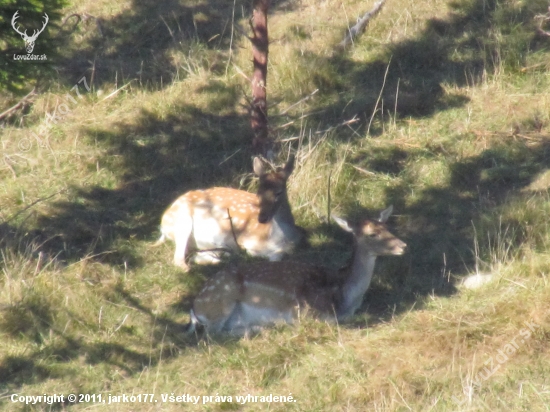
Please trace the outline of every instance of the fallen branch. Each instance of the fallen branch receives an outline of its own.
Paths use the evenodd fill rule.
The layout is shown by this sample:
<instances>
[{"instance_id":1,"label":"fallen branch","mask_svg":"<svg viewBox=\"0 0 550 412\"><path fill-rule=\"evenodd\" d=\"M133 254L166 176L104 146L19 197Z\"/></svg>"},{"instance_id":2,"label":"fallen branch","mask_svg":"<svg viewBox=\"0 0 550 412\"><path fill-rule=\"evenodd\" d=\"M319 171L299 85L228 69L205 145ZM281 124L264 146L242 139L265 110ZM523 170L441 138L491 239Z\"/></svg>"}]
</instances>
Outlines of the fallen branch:
<instances>
[{"instance_id":1,"label":"fallen branch","mask_svg":"<svg viewBox=\"0 0 550 412\"><path fill-rule=\"evenodd\" d=\"M372 10L366 13L360 18L358 18L357 23L353 27L349 28L348 32L346 36L342 42L338 44L338 48L344 49L358 37L358 36L364 32L370 20L377 15L380 11L386 0L379 0L374 6Z\"/></svg>"},{"instance_id":2,"label":"fallen branch","mask_svg":"<svg viewBox=\"0 0 550 412\"><path fill-rule=\"evenodd\" d=\"M24 108L36 94L36 88L37 87L33 88L31 92L24 97L15 105L0 114L0 120L2 120L21 108Z\"/></svg>"}]
</instances>

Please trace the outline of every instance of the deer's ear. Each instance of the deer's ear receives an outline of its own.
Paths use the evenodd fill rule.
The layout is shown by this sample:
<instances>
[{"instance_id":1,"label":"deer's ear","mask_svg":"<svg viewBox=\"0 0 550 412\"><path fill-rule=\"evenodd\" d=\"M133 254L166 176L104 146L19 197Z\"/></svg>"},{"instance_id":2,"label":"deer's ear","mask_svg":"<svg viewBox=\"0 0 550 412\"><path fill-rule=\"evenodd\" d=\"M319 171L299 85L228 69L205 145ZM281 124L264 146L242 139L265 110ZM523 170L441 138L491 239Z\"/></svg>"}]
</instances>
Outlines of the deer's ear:
<instances>
[{"instance_id":1,"label":"deer's ear","mask_svg":"<svg viewBox=\"0 0 550 412\"><path fill-rule=\"evenodd\" d=\"M331 214L332 219L344 230L348 232L353 233L354 232L353 228L349 225L348 221L335 215L333 215Z\"/></svg>"},{"instance_id":2,"label":"deer's ear","mask_svg":"<svg viewBox=\"0 0 550 412\"><path fill-rule=\"evenodd\" d=\"M254 157L253 164L253 168L254 172L257 176L261 176L265 174L266 173L265 169L265 165L263 161L258 157Z\"/></svg>"},{"instance_id":3,"label":"deer's ear","mask_svg":"<svg viewBox=\"0 0 550 412\"><path fill-rule=\"evenodd\" d=\"M390 205L389 207L384 210L380 213L379 222L385 223L391 215L393 211L393 205Z\"/></svg>"},{"instance_id":4,"label":"deer's ear","mask_svg":"<svg viewBox=\"0 0 550 412\"><path fill-rule=\"evenodd\" d=\"M293 171L295 166L295 156L291 154L288 160L283 169L285 173L287 178L288 178Z\"/></svg>"}]
</instances>

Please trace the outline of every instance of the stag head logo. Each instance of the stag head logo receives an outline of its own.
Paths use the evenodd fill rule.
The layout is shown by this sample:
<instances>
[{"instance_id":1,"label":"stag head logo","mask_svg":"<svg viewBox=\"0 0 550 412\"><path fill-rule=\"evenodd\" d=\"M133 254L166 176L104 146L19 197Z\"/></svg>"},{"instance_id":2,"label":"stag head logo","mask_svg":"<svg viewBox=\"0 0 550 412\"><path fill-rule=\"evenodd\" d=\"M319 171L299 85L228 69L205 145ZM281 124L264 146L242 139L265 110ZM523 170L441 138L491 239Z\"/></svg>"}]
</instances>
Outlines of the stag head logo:
<instances>
[{"instance_id":1,"label":"stag head logo","mask_svg":"<svg viewBox=\"0 0 550 412\"><path fill-rule=\"evenodd\" d=\"M40 33L44 30L49 20L48 14L44 13L44 18L45 20L41 29L39 30L34 30L32 36L27 36L27 29L23 32L20 31L19 26L16 27L16 21L19 17L18 15L19 11L16 11L11 21L13 29L22 37L25 42L25 47L28 54L32 53L35 45L35 42Z\"/></svg>"}]
</instances>

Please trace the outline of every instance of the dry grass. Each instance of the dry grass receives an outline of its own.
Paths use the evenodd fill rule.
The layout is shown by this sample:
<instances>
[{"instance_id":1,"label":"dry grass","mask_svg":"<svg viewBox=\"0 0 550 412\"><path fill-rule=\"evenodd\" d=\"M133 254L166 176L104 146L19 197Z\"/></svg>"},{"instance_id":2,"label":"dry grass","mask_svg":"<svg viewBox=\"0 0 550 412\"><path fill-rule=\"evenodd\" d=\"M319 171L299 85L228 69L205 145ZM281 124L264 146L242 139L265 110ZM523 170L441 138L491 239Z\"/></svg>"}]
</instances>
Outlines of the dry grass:
<instances>
[{"instance_id":1,"label":"dry grass","mask_svg":"<svg viewBox=\"0 0 550 412\"><path fill-rule=\"evenodd\" d=\"M376 276L359 314L347 325L328 324L305 318L293 326L280 325L249 339L210 340L183 335L191 298L216 268L199 267L184 275L170 264L173 245L150 249L163 210L183 191L217 184L254 189L248 146L250 135L244 92L249 87L241 72L250 73L250 44L240 33L247 28L248 3L166 2L72 3L64 13L87 12L101 18L108 36L101 38L93 23L79 26L62 52L58 76L38 98L29 114L1 129L0 183L0 409L47 410L100 408L114 411L181 410L181 402L162 402L161 395L232 396L231 402L184 405L188 410L415 411L547 410L549 402L550 242L548 179L550 110L547 41L533 37L530 15L545 11L546 1L390 1L353 47L343 53L333 52L348 24L371 7L363 2L308 1L276 3L270 17L270 61L268 84L272 130L281 143L281 160L290 151L297 153L297 167L289 183L289 194L298 222L309 230L311 247L293 257L338 268L348 257L350 239L325 221L328 210L353 216L394 205L393 231L410 245L408 255L378 260ZM23 405L10 402L12 393L26 395L83 393L109 395L154 393L158 403ZM94 86L55 124L47 127L47 118L83 76ZM238 404L236 395L292 395L296 402ZM475 273L492 275L492 281L472 291L459 285L464 278Z\"/></svg>"}]
</instances>

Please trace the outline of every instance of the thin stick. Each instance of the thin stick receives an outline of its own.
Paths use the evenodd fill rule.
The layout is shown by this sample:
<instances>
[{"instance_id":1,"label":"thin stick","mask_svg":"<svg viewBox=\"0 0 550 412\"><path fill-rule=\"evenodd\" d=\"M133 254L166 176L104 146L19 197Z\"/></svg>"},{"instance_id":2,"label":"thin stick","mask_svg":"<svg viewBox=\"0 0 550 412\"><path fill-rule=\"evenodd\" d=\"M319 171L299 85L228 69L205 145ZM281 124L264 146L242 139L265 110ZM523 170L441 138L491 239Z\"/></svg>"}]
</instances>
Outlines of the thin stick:
<instances>
[{"instance_id":1,"label":"thin stick","mask_svg":"<svg viewBox=\"0 0 550 412\"><path fill-rule=\"evenodd\" d=\"M331 196L330 191L331 181L332 169L331 171L330 169L329 174L327 181L327 223L330 223L331 211Z\"/></svg>"},{"instance_id":2,"label":"thin stick","mask_svg":"<svg viewBox=\"0 0 550 412\"><path fill-rule=\"evenodd\" d=\"M96 62L96 58L94 58L92 70L90 82L90 87L93 87L93 84L95 76Z\"/></svg>"},{"instance_id":3,"label":"thin stick","mask_svg":"<svg viewBox=\"0 0 550 412\"><path fill-rule=\"evenodd\" d=\"M233 64L233 66L237 72L239 74L244 77L247 81L251 82L252 80L251 78L246 75L242 69L235 64Z\"/></svg>"},{"instance_id":4,"label":"thin stick","mask_svg":"<svg viewBox=\"0 0 550 412\"><path fill-rule=\"evenodd\" d=\"M389 72L389 68L391 63L391 58L390 61L389 61L385 72L382 86L377 100L373 111L371 116L367 130L367 135L371 134L370 133L371 126L376 112L380 101L382 96L383 90L384 90L388 72Z\"/></svg>"},{"instance_id":5,"label":"thin stick","mask_svg":"<svg viewBox=\"0 0 550 412\"><path fill-rule=\"evenodd\" d=\"M376 173L372 172L357 166L353 165L352 166L353 168L365 174L370 175L376 175Z\"/></svg>"},{"instance_id":6,"label":"thin stick","mask_svg":"<svg viewBox=\"0 0 550 412\"><path fill-rule=\"evenodd\" d=\"M290 110L296 106L308 100L313 96L320 90L318 89L316 89L308 95L301 99L297 102L293 104L286 109L280 113L280 115L284 115L285 114Z\"/></svg>"},{"instance_id":7,"label":"thin stick","mask_svg":"<svg viewBox=\"0 0 550 412\"><path fill-rule=\"evenodd\" d=\"M163 22L165 25L174 43L177 43L176 39L172 30L169 26L167 22L165 20L163 16L161 15L160 17Z\"/></svg>"},{"instance_id":8,"label":"thin stick","mask_svg":"<svg viewBox=\"0 0 550 412\"><path fill-rule=\"evenodd\" d=\"M233 53L232 49L234 34L234 26L235 14L236 0L234 0L233 3L232 15L231 28L231 32L229 50L229 57L227 62L226 67L225 75L227 76L229 65L231 62Z\"/></svg>"},{"instance_id":9,"label":"thin stick","mask_svg":"<svg viewBox=\"0 0 550 412\"><path fill-rule=\"evenodd\" d=\"M112 97L122 90L124 89L131 84L134 79L131 80L131 81L117 89L101 100L102 101L104 101Z\"/></svg>"},{"instance_id":10,"label":"thin stick","mask_svg":"<svg viewBox=\"0 0 550 412\"><path fill-rule=\"evenodd\" d=\"M3 222L3 224L7 223L11 221L21 214L29 209L39 203L47 200L61 193L66 191L68 189L63 189L46 197L40 198L33 202L32 203L16 213L9 218Z\"/></svg>"},{"instance_id":11,"label":"thin stick","mask_svg":"<svg viewBox=\"0 0 550 412\"><path fill-rule=\"evenodd\" d=\"M399 95L400 77L397 82L396 95L394 105L394 127L396 127L397 108Z\"/></svg>"},{"instance_id":12,"label":"thin stick","mask_svg":"<svg viewBox=\"0 0 550 412\"><path fill-rule=\"evenodd\" d=\"M111 336L121 328L124 324L129 315L127 314L126 314L119 325L115 328L115 329L111 334Z\"/></svg>"},{"instance_id":13,"label":"thin stick","mask_svg":"<svg viewBox=\"0 0 550 412\"><path fill-rule=\"evenodd\" d=\"M234 153L227 157L221 162L220 162L218 166L220 166L224 163L226 162L234 156L239 152L241 151L241 148L237 149Z\"/></svg>"},{"instance_id":14,"label":"thin stick","mask_svg":"<svg viewBox=\"0 0 550 412\"><path fill-rule=\"evenodd\" d=\"M242 251L242 249L238 243L236 235L233 224L232 217L231 217L229 208L227 208L228 217L230 222L231 230L235 243L238 249Z\"/></svg>"}]
</instances>

